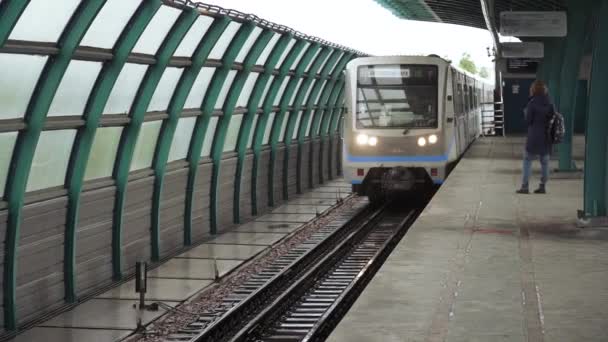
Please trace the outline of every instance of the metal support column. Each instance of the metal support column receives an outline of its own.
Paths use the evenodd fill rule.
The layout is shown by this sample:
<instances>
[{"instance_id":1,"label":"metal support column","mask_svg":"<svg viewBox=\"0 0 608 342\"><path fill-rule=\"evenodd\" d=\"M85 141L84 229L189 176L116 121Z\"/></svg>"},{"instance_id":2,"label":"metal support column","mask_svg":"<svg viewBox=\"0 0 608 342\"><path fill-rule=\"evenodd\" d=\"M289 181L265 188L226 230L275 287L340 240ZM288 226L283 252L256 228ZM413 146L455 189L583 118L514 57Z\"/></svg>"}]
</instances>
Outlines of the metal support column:
<instances>
[{"instance_id":1,"label":"metal support column","mask_svg":"<svg viewBox=\"0 0 608 342\"><path fill-rule=\"evenodd\" d=\"M577 169L572 157L572 144L575 114L574 109L578 75L584 50L584 43L587 32L587 27L586 23L588 19L591 6L586 2L572 0L568 2L568 34L565 39L563 53L563 58L560 75L559 88L556 88L556 95L559 91L559 98L554 99L559 102L559 110L564 117L565 131L564 141L558 146L559 158L559 166L558 171L563 172L576 171Z\"/></svg>"},{"instance_id":2,"label":"metal support column","mask_svg":"<svg viewBox=\"0 0 608 342\"><path fill-rule=\"evenodd\" d=\"M608 98L606 94L608 90L608 66L605 62L608 58L608 21L604 20L608 15L608 1L601 0L597 12L597 20L591 72L589 99L589 107L586 131L586 142L584 198L584 212L578 214L582 216L581 224L594 224L594 221L601 224L607 222L606 217L608 210L607 205L608 187L608 134L608 116L605 111L608 106Z\"/></svg>"}]
</instances>

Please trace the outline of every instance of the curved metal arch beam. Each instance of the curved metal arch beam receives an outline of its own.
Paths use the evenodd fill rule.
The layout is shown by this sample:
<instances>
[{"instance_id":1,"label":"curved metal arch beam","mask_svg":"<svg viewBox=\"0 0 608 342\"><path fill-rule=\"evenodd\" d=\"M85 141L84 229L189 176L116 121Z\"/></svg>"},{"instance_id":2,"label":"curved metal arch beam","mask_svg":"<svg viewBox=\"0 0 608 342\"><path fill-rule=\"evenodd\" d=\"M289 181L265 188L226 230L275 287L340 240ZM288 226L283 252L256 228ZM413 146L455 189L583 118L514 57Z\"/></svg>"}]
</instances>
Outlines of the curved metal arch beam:
<instances>
[{"instance_id":1,"label":"curved metal arch beam","mask_svg":"<svg viewBox=\"0 0 608 342\"><path fill-rule=\"evenodd\" d=\"M113 87L132 50L143 32L161 5L159 1L143 1L122 32L113 49L113 59L104 65L97 79L84 111L85 125L80 128L75 140L74 148L68 169L67 181L68 193L68 210L66 227L64 265L65 271L65 285L66 300L71 303L77 301L76 290L76 248L75 236L79 218L80 200L86 169L94 139L102 114Z\"/></svg>"},{"instance_id":2,"label":"curved metal arch beam","mask_svg":"<svg viewBox=\"0 0 608 342\"><path fill-rule=\"evenodd\" d=\"M121 250L124 213L129 172L135 147L144 119L146 111L161 78L172 56L182 40L200 14L193 10L185 10L179 16L162 43L156 55L156 63L148 68L130 110L130 122L123 131L117 154L117 159L114 171L114 176L117 187L114 214L113 237L113 272L116 279L122 279L122 255ZM159 258L158 239L157 232L151 231L152 260L156 262Z\"/></svg>"},{"instance_id":3,"label":"curved metal arch beam","mask_svg":"<svg viewBox=\"0 0 608 342\"><path fill-rule=\"evenodd\" d=\"M252 171L252 208L254 216L258 214L257 205L257 174L259 163L259 158L267 122L273 108L273 104L279 89L285 78L288 74L291 66L302 50L307 44L307 42L303 40L297 40L288 53L279 70L279 75L276 75L264 100L263 105L263 112L260 116L256 127L253 147L254 155L254 159ZM290 33L288 43L293 37ZM310 49L310 44L307 49Z\"/></svg>"},{"instance_id":4,"label":"curved metal arch beam","mask_svg":"<svg viewBox=\"0 0 608 342\"><path fill-rule=\"evenodd\" d=\"M342 55L342 50L333 49L326 51L323 59L315 61L316 66L311 67L311 71L315 67L317 71L324 62L325 64L320 74L320 79L315 84L308 97L307 102L312 104L314 107L314 103L320 90L323 85L323 81L327 79L339 56ZM297 118L297 113L302 109L304 99L300 98L297 104L297 108L292 112L296 115L291 115L287 127L288 133L286 139L286 144L290 145L293 139L293 135ZM301 142L297 139L298 145L297 155L296 180L297 193L302 191L301 180L301 152L303 141ZM287 181L289 163L289 148L286 152L287 154L284 160L283 180L284 187L283 191L286 198L288 194ZM298 138L299 128L303 125L307 125L306 116L306 110L305 108L300 119L300 127L297 128L296 139ZM309 74L309 78L306 81L306 90L310 87L316 75L316 70L314 75ZM330 53L330 57L326 55ZM321 56L322 52L318 55Z\"/></svg>"},{"instance_id":5,"label":"curved metal arch beam","mask_svg":"<svg viewBox=\"0 0 608 342\"><path fill-rule=\"evenodd\" d=\"M244 159L247 149L247 145L250 134L255 134L255 130L253 126L253 121L257 113L258 108L262 100L262 95L277 64L279 59L284 52L289 42L292 38L292 35L285 34L280 37L269 56L264 66L264 72L260 74L248 101L247 109L247 113L242 124L237 142L237 158L238 158L235 182L234 204L235 212L235 222L240 224L240 203L241 183ZM258 122L257 127L261 126Z\"/></svg>"},{"instance_id":6,"label":"curved metal arch beam","mask_svg":"<svg viewBox=\"0 0 608 342\"><path fill-rule=\"evenodd\" d=\"M18 21L21 15L24 11L30 2L30 0L6 0L0 4L0 47L3 46L6 41L10 35L14 27Z\"/></svg>"},{"instance_id":7,"label":"curved metal arch beam","mask_svg":"<svg viewBox=\"0 0 608 342\"><path fill-rule=\"evenodd\" d=\"M46 116L64 74L78 45L99 11L103 6L106 0L87 0L80 4L65 27L58 42L59 52L56 56L48 59L36 86L29 103L25 120L28 127L19 134L14 153L8 179L6 196L9 214L5 246L4 287L4 301L5 323L7 330L15 330L17 326L16 301L17 252L25 193L32 164L38 141L46 120Z\"/></svg>"},{"instance_id":8,"label":"curved metal arch beam","mask_svg":"<svg viewBox=\"0 0 608 342\"><path fill-rule=\"evenodd\" d=\"M222 87L235 60L240 50L246 41L253 28L253 23L246 23L240 27L230 43L222 58L222 66L216 68L204 98L202 105L202 115L197 119L191 144L189 156L189 169L186 207L188 216L187 221L189 225L188 229L191 231L192 225L192 211L193 207L196 176L201 158L201 153L206 132L211 116L213 112ZM212 221L210 229L211 234L215 234L215 228ZM213 210L210 209L210 214L213 215ZM227 17L226 20L231 20Z\"/></svg>"},{"instance_id":9,"label":"curved metal arch beam","mask_svg":"<svg viewBox=\"0 0 608 342\"><path fill-rule=\"evenodd\" d=\"M285 132L281 132L290 100L300 79L302 79L302 83L298 92L298 99L294 99L294 103L300 103L295 100L301 100L301 96L304 96L310 84L311 80L315 77L319 66L320 60L325 58L328 49L317 44L308 49L295 70L295 74L290 80L282 96L279 107L280 108L276 115L274 120L269 143L271 148L269 172L269 202L271 206L275 206L274 189L274 182L276 178L274 174L274 165L276 161L276 155L281 133L283 133L286 144L288 146L288 139L290 132L289 126L285 125ZM315 58L312 65L309 69L308 78L304 79L302 78L308 65L310 64L313 57ZM297 113L300 109L292 111ZM315 55L320 48L320 52L315 56ZM281 191L285 194L285 189Z\"/></svg>"},{"instance_id":10,"label":"curved metal arch beam","mask_svg":"<svg viewBox=\"0 0 608 342\"><path fill-rule=\"evenodd\" d=\"M244 60L243 69L237 73L223 107L223 116L219 119L214 138L211 155L213 160L211 191L211 226L213 231L217 232L218 198L219 180L221 169L221 160L226 137L229 125L233 115L238 99L255 63L273 34L271 30L264 30L259 36ZM241 49L255 26L250 24L248 33L243 39L243 44L240 45ZM235 221L235 212L233 207L233 221ZM240 178L236 181L240 182Z\"/></svg>"},{"instance_id":11,"label":"curved metal arch beam","mask_svg":"<svg viewBox=\"0 0 608 342\"><path fill-rule=\"evenodd\" d=\"M333 110L331 122L329 128L329 133L333 132L336 133L339 131L339 126L342 114L344 110L344 106L345 88L346 90L344 78L343 76L340 81L341 86L340 87L340 91L333 106Z\"/></svg>"},{"instance_id":12,"label":"curved metal arch beam","mask_svg":"<svg viewBox=\"0 0 608 342\"><path fill-rule=\"evenodd\" d=\"M152 227L153 235L156 239L154 243L160 250L160 221L161 199L169 154L177 126L186 101L191 90L210 53L228 25L231 22L223 17L215 19L203 36L192 56L192 64L184 70L170 102L167 110L169 117L164 123L159 134L159 140L155 153L153 164L155 179L152 208ZM184 230L184 245L190 245L192 242L192 235L191 226L186 219L189 215L185 215Z\"/></svg>"},{"instance_id":13,"label":"curved metal arch beam","mask_svg":"<svg viewBox=\"0 0 608 342\"><path fill-rule=\"evenodd\" d=\"M332 92L329 98L325 107L326 112L322 120L321 126L319 132L319 136L323 139L327 138L330 134L329 133L332 126L333 128L334 118L334 112L339 99L341 95L344 90L344 77L340 77L334 82Z\"/></svg>"},{"instance_id":14,"label":"curved metal arch beam","mask_svg":"<svg viewBox=\"0 0 608 342\"><path fill-rule=\"evenodd\" d=\"M336 67L332 76L327 82L325 86L317 104L317 108L312 114L312 120L310 137L314 137L321 136L315 132L319 131L320 127L329 98L329 97L332 92L337 79L338 79L341 72L344 67L349 60L348 54L343 54L340 59L336 62L331 65ZM319 85L319 88L323 85Z\"/></svg>"}]
</instances>

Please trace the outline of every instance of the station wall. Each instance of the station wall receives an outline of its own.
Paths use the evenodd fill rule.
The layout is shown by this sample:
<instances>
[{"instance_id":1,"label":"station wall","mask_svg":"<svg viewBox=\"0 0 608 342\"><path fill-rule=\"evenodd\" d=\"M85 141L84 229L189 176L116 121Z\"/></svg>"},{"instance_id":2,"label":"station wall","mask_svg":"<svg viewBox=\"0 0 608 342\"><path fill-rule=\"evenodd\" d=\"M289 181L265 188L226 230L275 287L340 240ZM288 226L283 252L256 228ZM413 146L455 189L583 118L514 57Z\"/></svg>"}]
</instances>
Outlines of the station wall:
<instances>
[{"instance_id":1,"label":"station wall","mask_svg":"<svg viewBox=\"0 0 608 342\"><path fill-rule=\"evenodd\" d=\"M2 320L4 329L12 330L49 312L84 299L102 287L132 275L136 261L145 260L154 263L208 237L261 214L290 197L339 174L341 145L338 128L343 108L344 85L343 70L348 61L362 54L248 15L188 1L134 0L66 0L55 2L43 0L1 0L0 9L0 233L4 242L2 264Z\"/></svg>"}]
</instances>

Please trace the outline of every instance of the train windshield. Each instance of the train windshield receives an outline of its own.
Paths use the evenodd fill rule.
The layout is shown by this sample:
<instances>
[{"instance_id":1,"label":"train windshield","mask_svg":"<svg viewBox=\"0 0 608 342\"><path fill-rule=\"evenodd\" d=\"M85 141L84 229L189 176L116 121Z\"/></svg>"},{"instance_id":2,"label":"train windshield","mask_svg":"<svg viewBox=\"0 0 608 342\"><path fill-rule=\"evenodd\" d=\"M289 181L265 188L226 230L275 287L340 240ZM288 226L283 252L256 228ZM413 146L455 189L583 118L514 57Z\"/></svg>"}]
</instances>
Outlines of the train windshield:
<instances>
[{"instance_id":1,"label":"train windshield","mask_svg":"<svg viewBox=\"0 0 608 342\"><path fill-rule=\"evenodd\" d=\"M357 128L372 128L376 129L391 128L437 128L438 122L438 69L436 65L372 65L358 67L356 122Z\"/></svg>"}]
</instances>

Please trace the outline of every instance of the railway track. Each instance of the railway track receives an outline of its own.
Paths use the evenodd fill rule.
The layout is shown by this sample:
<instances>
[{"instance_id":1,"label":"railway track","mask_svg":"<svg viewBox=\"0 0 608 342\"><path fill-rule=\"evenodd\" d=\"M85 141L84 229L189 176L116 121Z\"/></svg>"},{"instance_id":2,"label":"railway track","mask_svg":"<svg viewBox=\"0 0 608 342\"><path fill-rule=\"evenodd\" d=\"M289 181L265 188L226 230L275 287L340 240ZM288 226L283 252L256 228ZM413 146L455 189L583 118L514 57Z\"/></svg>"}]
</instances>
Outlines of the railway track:
<instances>
[{"instance_id":1,"label":"railway track","mask_svg":"<svg viewBox=\"0 0 608 342\"><path fill-rule=\"evenodd\" d=\"M337 313L347 310L342 304L356 296L362 285L368 281L390 251L392 244L396 243L405 232L404 228L414 219L415 211L402 214L391 214L387 206L373 210L364 200L342 213L287 253L268 265L260 272L252 276L228 296L222 299L222 305L213 311L203 313L191 324L164 338L166 342L187 341L203 342L218 341L255 341L262 340L279 341L312 340L332 327Z\"/></svg>"}]
</instances>

